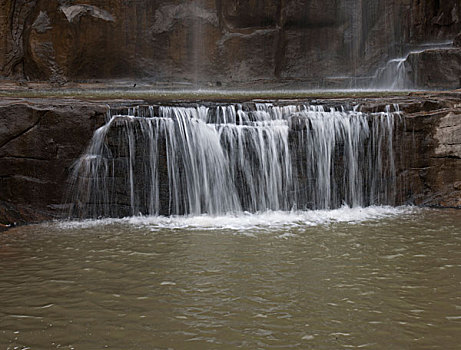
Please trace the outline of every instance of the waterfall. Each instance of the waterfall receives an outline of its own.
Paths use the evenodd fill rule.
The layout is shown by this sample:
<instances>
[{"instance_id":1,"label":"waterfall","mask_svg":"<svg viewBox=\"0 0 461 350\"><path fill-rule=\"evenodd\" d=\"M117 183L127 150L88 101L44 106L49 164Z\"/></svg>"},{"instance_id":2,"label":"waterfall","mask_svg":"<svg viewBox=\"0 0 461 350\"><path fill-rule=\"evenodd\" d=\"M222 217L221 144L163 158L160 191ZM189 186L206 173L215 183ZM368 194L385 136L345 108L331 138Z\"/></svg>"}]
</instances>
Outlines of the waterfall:
<instances>
[{"instance_id":1,"label":"waterfall","mask_svg":"<svg viewBox=\"0 0 461 350\"><path fill-rule=\"evenodd\" d=\"M428 51L436 49L441 49L448 50L452 49L453 41L445 41L447 42L431 43L426 43L418 45L415 49L410 51L403 57L391 59L382 67L378 68L373 76L371 77L368 88L373 89L382 89L399 90L412 89L417 86L417 73L412 65L411 59L415 59L419 55Z\"/></svg>"},{"instance_id":2,"label":"waterfall","mask_svg":"<svg viewBox=\"0 0 461 350\"><path fill-rule=\"evenodd\" d=\"M392 59L383 67L378 69L374 78L371 84L371 88L378 88L382 89L399 90L408 89L413 85L409 76L409 70L407 66L407 62L408 56L407 56L403 58Z\"/></svg>"},{"instance_id":3,"label":"waterfall","mask_svg":"<svg viewBox=\"0 0 461 350\"><path fill-rule=\"evenodd\" d=\"M116 217L134 215L196 215L204 213L212 215L245 211L254 212L274 210L334 209L346 204L352 207L385 204L394 204L396 175L393 146L394 132L399 115L398 108L387 108L385 112L369 114L343 108L327 108L316 105L293 105L279 106L268 103L251 105L215 105L211 107L141 106L126 109L112 110L107 124L96 131L89 147L74 166L71 178L72 188L72 216L85 217Z\"/></svg>"}]
</instances>

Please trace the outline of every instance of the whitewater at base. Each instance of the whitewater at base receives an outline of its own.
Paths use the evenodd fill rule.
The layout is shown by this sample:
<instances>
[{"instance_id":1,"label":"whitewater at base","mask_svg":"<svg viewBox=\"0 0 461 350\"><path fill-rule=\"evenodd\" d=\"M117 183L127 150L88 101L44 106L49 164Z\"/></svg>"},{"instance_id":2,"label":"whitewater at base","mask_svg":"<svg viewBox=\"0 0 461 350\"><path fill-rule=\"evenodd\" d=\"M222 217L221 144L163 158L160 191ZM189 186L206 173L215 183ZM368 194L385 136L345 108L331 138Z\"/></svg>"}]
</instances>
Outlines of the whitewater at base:
<instances>
[{"instance_id":1,"label":"whitewater at base","mask_svg":"<svg viewBox=\"0 0 461 350\"><path fill-rule=\"evenodd\" d=\"M51 225L64 229L81 229L112 225L127 225L131 227L137 227L153 231L168 230L198 230L231 231L250 235L256 232L267 232L326 225L338 223L347 223L356 224L390 218L399 217L416 213L425 209L408 206L395 207L387 206L354 207L344 206L338 209L327 210L289 211L268 211L254 214L247 212L217 216L205 215L173 216L139 216L116 219L110 219L71 221L60 221Z\"/></svg>"}]
</instances>

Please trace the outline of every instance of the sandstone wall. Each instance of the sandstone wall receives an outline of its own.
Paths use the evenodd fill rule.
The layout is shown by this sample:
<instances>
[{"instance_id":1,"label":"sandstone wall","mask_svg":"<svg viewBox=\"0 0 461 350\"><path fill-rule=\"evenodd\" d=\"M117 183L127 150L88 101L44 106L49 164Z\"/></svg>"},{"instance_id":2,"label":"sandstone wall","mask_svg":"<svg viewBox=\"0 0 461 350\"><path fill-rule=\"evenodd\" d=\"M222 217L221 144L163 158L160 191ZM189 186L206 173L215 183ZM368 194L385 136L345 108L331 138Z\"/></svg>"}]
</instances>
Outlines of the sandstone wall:
<instances>
[{"instance_id":1,"label":"sandstone wall","mask_svg":"<svg viewBox=\"0 0 461 350\"><path fill-rule=\"evenodd\" d=\"M189 1L167 0L0 0L0 76L15 76L61 82L68 80L142 78L152 82L167 82L184 81L208 83L225 82L245 82L259 80L300 80L322 85L325 77L368 74L390 57L400 56L414 43L453 39L461 29L461 6L458 0L228 0L201 0Z\"/></svg>"}]
</instances>

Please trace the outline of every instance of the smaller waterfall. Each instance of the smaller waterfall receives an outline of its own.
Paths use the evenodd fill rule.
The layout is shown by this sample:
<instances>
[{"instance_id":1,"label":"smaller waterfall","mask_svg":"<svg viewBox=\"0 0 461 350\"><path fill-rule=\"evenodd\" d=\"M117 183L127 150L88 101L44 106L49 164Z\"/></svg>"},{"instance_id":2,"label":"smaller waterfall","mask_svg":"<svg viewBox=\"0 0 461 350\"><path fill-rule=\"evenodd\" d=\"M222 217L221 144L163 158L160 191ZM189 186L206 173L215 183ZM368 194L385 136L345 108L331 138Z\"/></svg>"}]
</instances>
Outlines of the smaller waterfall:
<instances>
[{"instance_id":1,"label":"smaller waterfall","mask_svg":"<svg viewBox=\"0 0 461 350\"><path fill-rule=\"evenodd\" d=\"M451 49L452 47L453 41L446 41L448 42L434 43L428 43L417 46L419 47L411 51L406 55L404 57L391 59L382 67L378 68L371 80L368 87L372 89L380 89L399 90L412 89L416 87L416 72L413 72L412 64L409 59L411 57L422 53L428 50L437 49Z\"/></svg>"},{"instance_id":2,"label":"smaller waterfall","mask_svg":"<svg viewBox=\"0 0 461 350\"><path fill-rule=\"evenodd\" d=\"M408 55L404 58L400 58L389 60L384 67L378 69L374 78L371 84L372 88L384 89L397 90L409 89L412 84L411 80L409 76L409 68L407 67L408 63L407 64Z\"/></svg>"},{"instance_id":3,"label":"smaller waterfall","mask_svg":"<svg viewBox=\"0 0 461 350\"><path fill-rule=\"evenodd\" d=\"M277 106L270 104L256 104L252 106L236 104L205 107L142 106L112 111L110 120L96 132L88 149L76 163L72 175L72 216L87 217L115 217L141 214L145 215L222 214L230 212L305 209L334 209L346 204L352 206L363 206L379 204L394 204L396 176L393 145L394 131L399 114L398 110L372 114L366 114L353 110L326 108L322 106L299 105Z\"/></svg>"}]
</instances>

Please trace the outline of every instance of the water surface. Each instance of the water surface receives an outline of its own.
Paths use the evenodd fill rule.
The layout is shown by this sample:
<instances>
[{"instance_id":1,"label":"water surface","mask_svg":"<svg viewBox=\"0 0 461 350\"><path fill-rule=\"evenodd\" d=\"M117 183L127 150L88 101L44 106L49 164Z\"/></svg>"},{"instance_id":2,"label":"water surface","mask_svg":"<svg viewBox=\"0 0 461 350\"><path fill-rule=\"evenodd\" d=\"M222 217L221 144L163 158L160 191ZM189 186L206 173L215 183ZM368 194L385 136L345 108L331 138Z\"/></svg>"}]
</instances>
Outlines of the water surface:
<instances>
[{"instance_id":1,"label":"water surface","mask_svg":"<svg viewBox=\"0 0 461 350\"><path fill-rule=\"evenodd\" d=\"M461 211L385 207L285 213L245 214L222 217L133 218L129 219L55 223L15 228L0 236L0 348L5 349L258 349L331 349L354 348L385 349L456 349L461 343Z\"/></svg>"}]
</instances>

